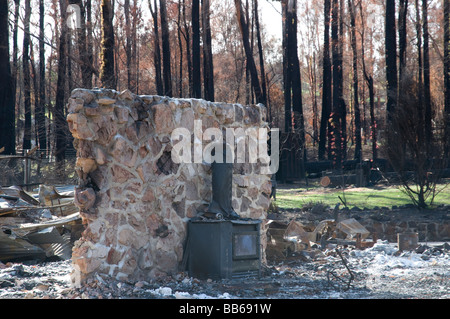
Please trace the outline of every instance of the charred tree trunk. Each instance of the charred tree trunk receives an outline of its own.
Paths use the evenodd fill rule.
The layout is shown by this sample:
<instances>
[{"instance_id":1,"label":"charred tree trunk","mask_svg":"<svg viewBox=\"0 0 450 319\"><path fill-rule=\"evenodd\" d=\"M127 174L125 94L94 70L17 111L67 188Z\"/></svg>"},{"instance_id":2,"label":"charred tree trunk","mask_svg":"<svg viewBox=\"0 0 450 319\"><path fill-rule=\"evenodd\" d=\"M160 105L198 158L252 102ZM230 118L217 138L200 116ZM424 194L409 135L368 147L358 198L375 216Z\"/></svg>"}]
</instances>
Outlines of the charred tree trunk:
<instances>
[{"instance_id":1,"label":"charred tree trunk","mask_svg":"<svg viewBox=\"0 0 450 319\"><path fill-rule=\"evenodd\" d=\"M254 7L255 23L257 36L258 48L259 55L260 69L261 76L262 98L262 103L267 106L267 100L268 102L267 93L267 85L266 81L265 64L264 54L263 50L262 43L260 28L259 16L258 7L258 0L254 0Z\"/></svg>"},{"instance_id":2,"label":"charred tree trunk","mask_svg":"<svg viewBox=\"0 0 450 319\"><path fill-rule=\"evenodd\" d=\"M155 70L155 77L157 94L161 97L164 93L164 87L162 79L161 55L160 48L159 33L158 12L157 8L158 8L156 0L154 0L154 9L152 6L151 0L149 0L149 9L150 9L153 21L153 37L154 41L153 52L153 59Z\"/></svg>"},{"instance_id":3,"label":"charred tree trunk","mask_svg":"<svg viewBox=\"0 0 450 319\"><path fill-rule=\"evenodd\" d=\"M445 143L445 153L447 160L450 155L450 46L450 0L444 0L444 66L445 104L444 115L445 135L444 139Z\"/></svg>"},{"instance_id":4,"label":"charred tree trunk","mask_svg":"<svg viewBox=\"0 0 450 319\"><path fill-rule=\"evenodd\" d=\"M203 45L204 67L204 85L205 99L209 101L215 101L214 84L214 68L213 64L212 43L211 37L210 14L210 0L202 0L202 14L203 36Z\"/></svg>"},{"instance_id":5,"label":"charred tree trunk","mask_svg":"<svg viewBox=\"0 0 450 319\"><path fill-rule=\"evenodd\" d=\"M248 21L246 21L242 7L241 0L234 0L235 3L237 18L241 34L244 48L251 78L252 87L255 94L257 103L263 103L262 94L260 83L258 76L258 74L254 60L249 40L250 40L249 36Z\"/></svg>"},{"instance_id":6,"label":"charred tree trunk","mask_svg":"<svg viewBox=\"0 0 450 319\"><path fill-rule=\"evenodd\" d=\"M8 1L0 1L0 148L4 148L1 154L8 155L15 155L15 116L14 93L14 86L11 71L9 49L9 42L8 7Z\"/></svg>"},{"instance_id":7,"label":"charred tree trunk","mask_svg":"<svg viewBox=\"0 0 450 319\"><path fill-rule=\"evenodd\" d=\"M300 65L298 56L297 23L297 0L287 0L282 2L283 14L283 63L284 81L285 113L286 141L284 144L283 160L288 167L296 166L293 172L287 171L285 166L283 169L284 174L292 175L297 172L298 176L283 176L286 177L294 177L303 178L305 175L304 165L306 161L305 136L302 97L302 89L300 69Z\"/></svg>"},{"instance_id":8,"label":"charred tree trunk","mask_svg":"<svg viewBox=\"0 0 450 319\"><path fill-rule=\"evenodd\" d=\"M59 46L58 69L58 75L56 97L54 110L55 126L55 155L59 170L63 170L63 165L65 158L65 153L67 145L66 127L67 123L65 119L65 107L64 109L65 101L66 68L67 68L66 60L67 38L67 27L66 23L67 19L66 14L66 0L60 0L60 11L62 15L61 20Z\"/></svg>"},{"instance_id":9,"label":"charred tree trunk","mask_svg":"<svg viewBox=\"0 0 450 319\"><path fill-rule=\"evenodd\" d=\"M24 127L23 148L25 150L31 149L31 125L32 120L31 103L31 86L30 63L30 58L29 54L30 46L30 25L31 9L31 5L30 1L25 1L24 27L23 50L22 56L23 58L22 66L23 64L23 76L24 98L24 109L25 123Z\"/></svg>"},{"instance_id":10,"label":"charred tree trunk","mask_svg":"<svg viewBox=\"0 0 450 319\"><path fill-rule=\"evenodd\" d=\"M39 24L40 33L39 50L39 102L38 106L36 110L37 134L38 145L41 150L45 150L47 145L46 126L46 121L45 117L46 105L45 82L45 51L44 44L43 40L45 36L45 27L44 23L45 21L44 0L40 0L39 3L40 23Z\"/></svg>"},{"instance_id":11,"label":"charred tree trunk","mask_svg":"<svg viewBox=\"0 0 450 319\"><path fill-rule=\"evenodd\" d=\"M162 35L162 44L163 66L163 73L164 91L164 95L169 97L173 97L172 81L171 68L171 59L170 40L169 25L168 27L167 15L166 0L160 0L160 12Z\"/></svg>"},{"instance_id":12,"label":"charred tree trunk","mask_svg":"<svg viewBox=\"0 0 450 319\"><path fill-rule=\"evenodd\" d=\"M330 20L331 0L325 0L324 5L324 19L325 23L324 28L324 38L323 61L323 74L322 109L320 129L320 133L318 155L318 160L324 160L326 152L327 139L329 131L329 121L331 110L331 93L332 89L331 76L330 44L329 33L330 35Z\"/></svg>"},{"instance_id":13,"label":"charred tree trunk","mask_svg":"<svg viewBox=\"0 0 450 319\"><path fill-rule=\"evenodd\" d=\"M289 72L289 64L288 35L289 31L288 24L288 5L287 1L282 1L282 10L283 18L282 16L283 24L282 28L283 30L282 38L283 58L283 77L284 105L285 133L292 133L292 98L291 94L292 90L291 84L292 86L291 72Z\"/></svg>"},{"instance_id":14,"label":"charred tree trunk","mask_svg":"<svg viewBox=\"0 0 450 319\"><path fill-rule=\"evenodd\" d=\"M13 39L13 48L12 67L11 74L12 72L13 94L13 99L14 109L13 122L14 132L11 134L14 135L14 145L16 145L16 139L18 135L18 127L15 123L17 118L19 118L19 112L20 108L16 107L16 90L18 82L18 54L19 50L18 45L18 39L20 11L20 0L14 0L15 6L14 20ZM14 146L13 154L17 153Z\"/></svg>"},{"instance_id":15,"label":"charred tree trunk","mask_svg":"<svg viewBox=\"0 0 450 319\"><path fill-rule=\"evenodd\" d=\"M377 131L377 123L375 115L375 107L374 98L375 94L374 89L374 83L372 75L367 71L365 59L365 25L363 13L362 8L362 4L360 1L360 11L362 24L361 45L363 73L369 92L369 100L370 120L371 126L370 124L370 129L372 144L372 158L375 162L378 156Z\"/></svg>"},{"instance_id":16,"label":"charred tree trunk","mask_svg":"<svg viewBox=\"0 0 450 319\"><path fill-rule=\"evenodd\" d=\"M192 64L193 98L201 98L201 58L200 53L200 27L199 23L200 21L200 8L199 0L193 0L192 3Z\"/></svg>"},{"instance_id":17,"label":"charred tree trunk","mask_svg":"<svg viewBox=\"0 0 450 319\"><path fill-rule=\"evenodd\" d=\"M133 80L132 65L132 60L133 56L132 45L131 23L130 14L130 0L125 0L124 3L125 26L126 39L125 40L126 63L127 71L127 86L130 91L135 92L135 88L132 84Z\"/></svg>"},{"instance_id":18,"label":"charred tree trunk","mask_svg":"<svg viewBox=\"0 0 450 319\"><path fill-rule=\"evenodd\" d=\"M84 80L89 86L87 87L91 89L92 85L93 76L95 73L98 77L98 71L94 69L93 63L94 63L93 45L93 41L92 18L92 7L91 0L86 0L85 4L86 22L86 51L87 61L89 64L90 70L89 75L86 75L86 79Z\"/></svg>"},{"instance_id":19,"label":"charred tree trunk","mask_svg":"<svg viewBox=\"0 0 450 319\"><path fill-rule=\"evenodd\" d=\"M398 23L399 45L399 83L401 88L403 76L406 66L406 60L407 38L407 18L408 4L408 0L400 0L399 11ZM400 92L402 91L400 88Z\"/></svg>"},{"instance_id":20,"label":"charred tree trunk","mask_svg":"<svg viewBox=\"0 0 450 319\"><path fill-rule=\"evenodd\" d=\"M421 22L420 11L419 0L415 0L416 18L416 25L417 41L418 63L418 94L417 92L418 98L418 110L419 114L423 115L424 111L423 106L424 106L423 99L424 101L423 80L423 69L422 46L422 26ZM419 140L420 145L423 145L424 131L424 121L423 116L418 116L419 125L420 129L417 135Z\"/></svg>"},{"instance_id":21,"label":"charred tree trunk","mask_svg":"<svg viewBox=\"0 0 450 319\"><path fill-rule=\"evenodd\" d=\"M187 22L186 15L186 7L185 0L183 0L183 7L182 5L183 17L184 31L183 35L185 40L186 46L186 50L187 68L188 72L189 90L189 96L193 96L193 89L192 68L192 64L191 43L191 38L190 33L191 35L190 29Z\"/></svg>"},{"instance_id":22,"label":"charred tree trunk","mask_svg":"<svg viewBox=\"0 0 450 319\"><path fill-rule=\"evenodd\" d=\"M432 141L433 137L432 126L432 115L431 96L430 73L429 45L428 17L428 0L422 0L423 22L423 71L424 73L423 77L424 81L424 103L425 113L424 117L425 123L425 133L426 145L430 148Z\"/></svg>"},{"instance_id":23,"label":"charred tree trunk","mask_svg":"<svg viewBox=\"0 0 450 319\"><path fill-rule=\"evenodd\" d=\"M294 118L294 129L297 136L299 149L297 150L303 160L299 163L303 178L304 170L304 164L306 160L305 133L303 109L302 96L302 87L300 65L298 55L297 24L298 26L297 17L297 0L289 0L288 12L289 16L290 26L288 42L289 52L289 68L292 73L292 107Z\"/></svg>"},{"instance_id":24,"label":"charred tree trunk","mask_svg":"<svg viewBox=\"0 0 450 319\"><path fill-rule=\"evenodd\" d=\"M355 114L354 113L355 119L354 121L355 125L354 131L355 143L355 150L354 159L358 161L358 162L362 160L362 152L361 129L361 118L359 102L358 70L358 56L357 47L356 30L355 7L354 0L348 0L348 5L350 14L351 26L351 43L353 54L353 88L354 100L353 102Z\"/></svg>"},{"instance_id":25,"label":"charred tree trunk","mask_svg":"<svg viewBox=\"0 0 450 319\"><path fill-rule=\"evenodd\" d=\"M333 136L331 145L333 162L333 167L336 169L342 169L343 157L343 135L342 116L343 118L342 109L342 74L340 69L342 68L342 57L340 53L339 42L339 0L333 0L332 15L332 42L333 76L333 94L332 119L332 126Z\"/></svg>"},{"instance_id":26,"label":"charred tree trunk","mask_svg":"<svg viewBox=\"0 0 450 319\"><path fill-rule=\"evenodd\" d=\"M104 88L116 89L115 66L115 52L114 48L115 44L114 35L113 21L114 13L113 5L111 0L102 0L101 8L102 12L102 64L101 68L100 79Z\"/></svg>"},{"instance_id":27,"label":"charred tree trunk","mask_svg":"<svg viewBox=\"0 0 450 319\"><path fill-rule=\"evenodd\" d=\"M79 53L79 57L82 83L83 87L88 89L92 87L92 79L93 71L92 60L90 57L90 52L89 45L87 40L88 34L86 19L86 7L83 5L82 0L70 0L69 2L72 4L76 4L80 9L80 19L81 25L77 29L78 42L77 44Z\"/></svg>"},{"instance_id":28,"label":"charred tree trunk","mask_svg":"<svg viewBox=\"0 0 450 319\"><path fill-rule=\"evenodd\" d=\"M397 65L397 53L395 13L395 0L386 0L385 27L385 43L386 65L387 89L387 128L391 127L393 116L397 102L398 88ZM392 133L393 132L388 132L388 139ZM388 131L392 131L392 127L391 129Z\"/></svg>"},{"instance_id":29,"label":"charred tree trunk","mask_svg":"<svg viewBox=\"0 0 450 319\"><path fill-rule=\"evenodd\" d=\"M179 49L180 54L179 63L179 68L178 91L178 95L180 98L183 97L183 66L184 56L183 52L182 33L181 22L182 14L182 10L181 1L179 0L177 7L178 7L177 29L177 33Z\"/></svg>"},{"instance_id":30,"label":"charred tree trunk","mask_svg":"<svg viewBox=\"0 0 450 319\"><path fill-rule=\"evenodd\" d=\"M343 64L344 46L344 33L344 13L345 1L341 0L339 2L339 39L338 43L339 51L339 65L338 69L339 81L340 101L339 103L341 127L341 147L342 153L341 157L343 162L347 157L347 109L343 94L344 80Z\"/></svg>"}]
</instances>

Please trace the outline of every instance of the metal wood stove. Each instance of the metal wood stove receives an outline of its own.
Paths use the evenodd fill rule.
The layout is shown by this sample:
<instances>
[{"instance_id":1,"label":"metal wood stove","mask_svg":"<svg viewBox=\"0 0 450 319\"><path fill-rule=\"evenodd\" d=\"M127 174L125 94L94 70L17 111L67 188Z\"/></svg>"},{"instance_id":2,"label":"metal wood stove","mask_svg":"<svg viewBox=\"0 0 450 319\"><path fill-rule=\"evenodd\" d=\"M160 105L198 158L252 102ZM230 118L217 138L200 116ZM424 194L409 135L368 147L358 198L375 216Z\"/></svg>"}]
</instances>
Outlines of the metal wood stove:
<instances>
[{"instance_id":1,"label":"metal wood stove","mask_svg":"<svg viewBox=\"0 0 450 319\"><path fill-rule=\"evenodd\" d=\"M261 268L260 221L250 220L191 220L188 225L188 235L185 254L187 259L187 269L190 276L201 279L211 279L215 280L226 279L233 279L249 277L256 278L260 278Z\"/></svg>"}]
</instances>

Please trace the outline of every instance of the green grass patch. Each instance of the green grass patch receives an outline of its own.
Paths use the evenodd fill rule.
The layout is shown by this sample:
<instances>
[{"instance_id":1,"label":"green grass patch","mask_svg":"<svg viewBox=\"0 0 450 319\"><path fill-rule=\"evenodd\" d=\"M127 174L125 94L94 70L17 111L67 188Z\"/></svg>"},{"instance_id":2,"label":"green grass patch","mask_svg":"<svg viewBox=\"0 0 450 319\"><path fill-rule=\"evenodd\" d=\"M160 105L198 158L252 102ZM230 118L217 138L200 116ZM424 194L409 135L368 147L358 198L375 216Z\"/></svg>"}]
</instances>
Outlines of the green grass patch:
<instances>
[{"instance_id":1,"label":"green grass patch","mask_svg":"<svg viewBox=\"0 0 450 319\"><path fill-rule=\"evenodd\" d=\"M324 205L332 207L339 203L343 206L339 196L346 202L348 208L356 207L363 208L386 207L399 206L408 204L412 204L411 199L397 187L391 186L389 187L361 188L349 188L344 191L341 189L316 188L307 190L303 188L281 189L277 189L277 197L276 204L281 209L300 209L305 205L311 205L311 203L321 203ZM450 186L448 186L436 196L432 206L437 206L443 204L450 205ZM439 185L437 189L438 191L445 185Z\"/></svg>"}]
</instances>

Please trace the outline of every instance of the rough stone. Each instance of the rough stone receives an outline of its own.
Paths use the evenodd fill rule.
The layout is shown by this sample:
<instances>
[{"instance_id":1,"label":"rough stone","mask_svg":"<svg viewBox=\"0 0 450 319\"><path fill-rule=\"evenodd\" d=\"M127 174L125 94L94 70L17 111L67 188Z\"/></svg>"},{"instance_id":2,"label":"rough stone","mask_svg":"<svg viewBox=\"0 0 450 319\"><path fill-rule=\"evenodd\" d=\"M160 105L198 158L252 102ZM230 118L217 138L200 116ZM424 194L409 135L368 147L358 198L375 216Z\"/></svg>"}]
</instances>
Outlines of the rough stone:
<instances>
[{"instance_id":1,"label":"rough stone","mask_svg":"<svg viewBox=\"0 0 450 319\"><path fill-rule=\"evenodd\" d=\"M171 108L164 104L157 104L152 107L154 119L155 127L156 131L160 133L161 134L171 134L172 132L175 128L174 122L173 115Z\"/></svg>"},{"instance_id":2,"label":"rough stone","mask_svg":"<svg viewBox=\"0 0 450 319\"><path fill-rule=\"evenodd\" d=\"M90 209L94 206L96 199L96 195L95 191L91 188L85 189L87 190L82 190L76 187L75 192L74 201L75 205L83 211L86 211Z\"/></svg>"}]
</instances>

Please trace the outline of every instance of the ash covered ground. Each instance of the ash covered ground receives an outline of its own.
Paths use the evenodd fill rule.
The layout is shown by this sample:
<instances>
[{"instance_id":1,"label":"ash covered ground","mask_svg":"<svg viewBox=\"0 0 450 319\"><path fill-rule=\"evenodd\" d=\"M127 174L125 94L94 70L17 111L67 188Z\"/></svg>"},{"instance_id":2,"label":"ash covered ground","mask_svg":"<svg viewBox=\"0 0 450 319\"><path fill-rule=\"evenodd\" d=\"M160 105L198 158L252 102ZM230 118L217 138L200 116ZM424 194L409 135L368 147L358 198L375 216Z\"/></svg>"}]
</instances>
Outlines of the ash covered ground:
<instances>
[{"instance_id":1,"label":"ash covered ground","mask_svg":"<svg viewBox=\"0 0 450 319\"><path fill-rule=\"evenodd\" d=\"M79 288L73 287L71 278L72 266L70 260L34 264L30 262L0 264L0 299L450 299L450 246L446 243L421 244L415 251L399 252L396 244L379 240L372 248L358 250L351 246L337 246L323 250L315 249L304 251L280 263L264 265L261 278L257 279L224 280L220 281L204 280L189 277L186 273L181 272L172 276L149 282L123 283L98 275Z\"/></svg>"}]
</instances>

